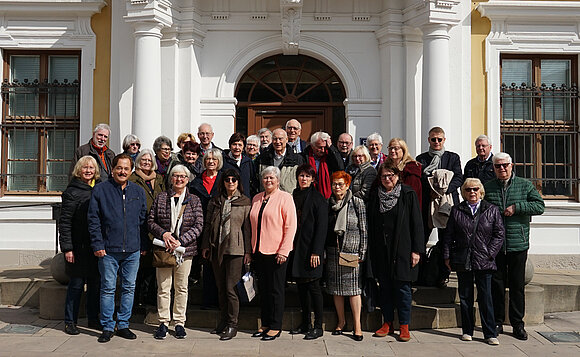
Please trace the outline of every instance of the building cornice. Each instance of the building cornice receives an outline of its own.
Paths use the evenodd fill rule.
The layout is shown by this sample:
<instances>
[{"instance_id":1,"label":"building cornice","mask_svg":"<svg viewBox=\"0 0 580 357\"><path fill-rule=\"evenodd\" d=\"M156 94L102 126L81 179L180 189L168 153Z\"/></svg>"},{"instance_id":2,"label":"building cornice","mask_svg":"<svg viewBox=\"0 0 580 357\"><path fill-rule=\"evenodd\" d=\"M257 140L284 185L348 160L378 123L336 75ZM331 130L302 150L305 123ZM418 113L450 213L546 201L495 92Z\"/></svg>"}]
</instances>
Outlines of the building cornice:
<instances>
[{"instance_id":1,"label":"building cornice","mask_svg":"<svg viewBox=\"0 0 580 357\"><path fill-rule=\"evenodd\" d=\"M409 1L407 6L403 10L403 19L405 24L416 27L421 27L432 24L445 24L450 26L454 26L460 23L460 12L461 0L415 0L413 1Z\"/></svg>"},{"instance_id":2,"label":"building cornice","mask_svg":"<svg viewBox=\"0 0 580 357\"><path fill-rule=\"evenodd\" d=\"M91 16L94 14L99 13L106 4L104 0L69 0L65 1L59 0L41 0L29 1L25 0L11 1L0 0L0 14L4 15L17 16L22 15L28 17L51 17L55 16L59 17L68 17L72 16L79 17Z\"/></svg>"},{"instance_id":3,"label":"building cornice","mask_svg":"<svg viewBox=\"0 0 580 357\"><path fill-rule=\"evenodd\" d=\"M576 22L580 21L580 2L562 1L531 1L509 0L491 0L488 2L483 2L478 5L477 9L483 17L489 18L492 22L503 21L515 22L519 20L525 20L526 23L537 22L557 21L559 24L563 21L570 22Z\"/></svg>"}]
</instances>

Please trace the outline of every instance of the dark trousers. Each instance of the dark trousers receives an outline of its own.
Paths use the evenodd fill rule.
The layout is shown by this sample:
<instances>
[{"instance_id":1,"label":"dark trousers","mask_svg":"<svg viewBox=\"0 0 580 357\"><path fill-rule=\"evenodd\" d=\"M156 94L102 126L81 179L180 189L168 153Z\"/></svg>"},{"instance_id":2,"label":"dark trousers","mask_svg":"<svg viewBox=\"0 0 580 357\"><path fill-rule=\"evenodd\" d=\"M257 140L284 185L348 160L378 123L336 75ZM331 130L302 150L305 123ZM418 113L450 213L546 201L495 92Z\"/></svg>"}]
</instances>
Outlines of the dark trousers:
<instances>
[{"instance_id":1,"label":"dark trousers","mask_svg":"<svg viewBox=\"0 0 580 357\"><path fill-rule=\"evenodd\" d=\"M218 306L218 292L215 278L211 262L204 261L202 265L203 272L202 279L202 285L203 289L202 294L202 308L208 308Z\"/></svg>"},{"instance_id":2,"label":"dark trousers","mask_svg":"<svg viewBox=\"0 0 580 357\"><path fill-rule=\"evenodd\" d=\"M80 303L85 283L87 284L86 307L87 318L90 321L98 322L99 320L100 281L100 277L96 276L91 277L70 277L70 280L68 284L65 305L65 322L69 323L72 322L77 323L78 319Z\"/></svg>"},{"instance_id":3,"label":"dark trousers","mask_svg":"<svg viewBox=\"0 0 580 357\"><path fill-rule=\"evenodd\" d=\"M478 271L457 272L458 282L458 290L460 301L462 328L463 334L467 334L473 337L474 325L474 279L477 290L477 299L481 320L484 338L496 337L495 327L494 310L492 299L491 290L492 271L486 270L476 270Z\"/></svg>"},{"instance_id":4,"label":"dark trousers","mask_svg":"<svg viewBox=\"0 0 580 357\"><path fill-rule=\"evenodd\" d=\"M411 316L411 306L412 300L411 283L409 282L394 280L386 276L380 276L379 279L380 301L380 305L384 320L384 322L392 322L394 319L394 309L397 308L399 324L409 324Z\"/></svg>"},{"instance_id":5,"label":"dark trousers","mask_svg":"<svg viewBox=\"0 0 580 357\"><path fill-rule=\"evenodd\" d=\"M320 279L316 279L308 282L300 282L297 284L301 308L302 310L302 321L301 326L307 326L309 329L311 325L311 311L314 310L314 328L322 329L323 307L323 298L320 283Z\"/></svg>"},{"instance_id":6,"label":"dark trousers","mask_svg":"<svg viewBox=\"0 0 580 357\"><path fill-rule=\"evenodd\" d=\"M258 275L258 285L260 297L261 313L261 326L268 327L273 330L281 330L285 299L285 283L286 271L288 263L287 261L282 264L276 264L276 254L268 255L259 253L255 254L256 268Z\"/></svg>"},{"instance_id":7,"label":"dark trousers","mask_svg":"<svg viewBox=\"0 0 580 357\"><path fill-rule=\"evenodd\" d=\"M239 311L239 299L236 290L236 283L240 280L243 261L243 256L224 255L221 265L218 261L217 257L213 258L212 262L218 293L219 306L221 315L220 325L223 323L227 326L237 328Z\"/></svg>"},{"instance_id":8,"label":"dark trousers","mask_svg":"<svg viewBox=\"0 0 580 357\"><path fill-rule=\"evenodd\" d=\"M509 288L509 316L510 324L514 327L523 326L523 319L525 312L525 298L524 294L525 288L525 267L527 259L527 250L524 251L503 253L501 251L496 257L497 271L493 274L492 283L492 292L495 320L496 325L501 325L505 320L505 287Z\"/></svg>"}]
</instances>

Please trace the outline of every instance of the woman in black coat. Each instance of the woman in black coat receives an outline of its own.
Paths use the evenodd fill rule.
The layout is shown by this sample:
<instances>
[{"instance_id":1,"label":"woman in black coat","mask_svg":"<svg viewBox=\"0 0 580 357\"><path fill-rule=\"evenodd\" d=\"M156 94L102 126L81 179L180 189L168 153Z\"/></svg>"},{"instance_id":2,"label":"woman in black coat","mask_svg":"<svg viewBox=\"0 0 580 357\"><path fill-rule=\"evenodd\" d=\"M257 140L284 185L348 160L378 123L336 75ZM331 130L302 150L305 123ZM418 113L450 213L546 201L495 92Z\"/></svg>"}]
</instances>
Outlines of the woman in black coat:
<instances>
[{"instance_id":1,"label":"woman in black coat","mask_svg":"<svg viewBox=\"0 0 580 357\"><path fill-rule=\"evenodd\" d=\"M302 314L302 321L298 328L291 331L291 334L305 334L304 339L311 340L322 336L323 298L320 283L323 273L322 260L328 222L328 204L326 200L314 187L313 183L316 177L316 172L308 163L297 168L296 177L298 186L293 192L293 197L297 212L298 228L294 240L294 248L290 257L290 265L291 275L297 282ZM313 329L311 325L311 304L314 311L315 318Z\"/></svg>"},{"instance_id":2,"label":"woman in black coat","mask_svg":"<svg viewBox=\"0 0 580 357\"><path fill-rule=\"evenodd\" d=\"M94 185L99 181L100 176L98 164L92 156L82 156L75 165L72 174L72 179L62 196L62 206L59 227L59 241L61 250L64 254L66 262L66 272L70 279L68 284L65 305L65 333L72 335L80 334L77 325L80 302L85 283L87 284L87 292L86 307L89 327L97 329L100 327L99 320L99 297L100 281L98 269L98 260L94 255L90 243L87 218L88 207Z\"/></svg>"},{"instance_id":3,"label":"woman in black coat","mask_svg":"<svg viewBox=\"0 0 580 357\"><path fill-rule=\"evenodd\" d=\"M497 269L495 259L501 248L505 237L503 221L498 207L482 200L485 194L484 188L480 180L476 178L468 178L461 187L461 191L464 201L452 208L443 239L443 253L447 267L457 272L462 322L462 340L471 342L474 329L474 291L473 287L474 281L477 288L478 304L484 337L489 345L499 345L496 333L493 304L491 292L491 281L493 272Z\"/></svg>"},{"instance_id":4,"label":"woman in black coat","mask_svg":"<svg viewBox=\"0 0 580 357\"><path fill-rule=\"evenodd\" d=\"M379 280L380 294L380 305L384 320L383 326L375 332L375 336L382 337L393 333L394 308L397 307L400 327L399 340L406 341L410 340L409 327L411 315L411 282L417 280L419 256L425 251L420 206L416 193L411 187L400 183L400 170L394 165L385 163L380 165L378 172L379 184L371 191L368 211L369 221L369 249L373 274Z\"/></svg>"}]
</instances>

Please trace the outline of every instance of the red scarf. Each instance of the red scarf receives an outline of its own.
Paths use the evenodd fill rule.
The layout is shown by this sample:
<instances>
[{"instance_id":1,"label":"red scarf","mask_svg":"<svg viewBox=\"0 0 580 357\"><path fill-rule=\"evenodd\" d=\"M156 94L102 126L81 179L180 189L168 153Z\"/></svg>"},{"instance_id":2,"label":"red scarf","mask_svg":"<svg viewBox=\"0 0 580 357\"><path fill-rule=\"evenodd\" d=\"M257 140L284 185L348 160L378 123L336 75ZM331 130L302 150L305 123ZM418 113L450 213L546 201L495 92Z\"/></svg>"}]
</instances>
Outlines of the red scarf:
<instances>
[{"instance_id":1,"label":"red scarf","mask_svg":"<svg viewBox=\"0 0 580 357\"><path fill-rule=\"evenodd\" d=\"M105 158L104 152L108 149L106 145L102 148L97 147L93 142L92 138L91 140L91 144L98 154L100 158L104 168L106 172L109 172Z\"/></svg>"},{"instance_id":2,"label":"red scarf","mask_svg":"<svg viewBox=\"0 0 580 357\"><path fill-rule=\"evenodd\" d=\"M318 171L316 168L316 163L311 148L309 149L308 156L309 164L313 167L315 171L317 171L318 181L315 186L318 191L327 199L330 197L332 192L331 189L330 177L326 160L326 155L319 159L319 164Z\"/></svg>"}]
</instances>

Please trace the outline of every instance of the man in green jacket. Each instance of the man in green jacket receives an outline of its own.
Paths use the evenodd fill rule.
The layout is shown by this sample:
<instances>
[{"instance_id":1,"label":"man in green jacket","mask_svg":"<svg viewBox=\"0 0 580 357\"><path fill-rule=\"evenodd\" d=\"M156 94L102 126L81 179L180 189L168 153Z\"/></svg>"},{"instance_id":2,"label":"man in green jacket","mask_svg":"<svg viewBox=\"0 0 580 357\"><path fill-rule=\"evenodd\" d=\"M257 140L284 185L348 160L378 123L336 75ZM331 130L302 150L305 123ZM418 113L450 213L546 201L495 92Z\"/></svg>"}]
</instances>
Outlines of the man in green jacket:
<instances>
[{"instance_id":1,"label":"man in green jacket","mask_svg":"<svg viewBox=\"0 0 580 357\"><path fill-rule=\"evenodd\" d=\"M512 326L514 336L521 340L527 340L527 334L524 328L525 299L524 290L525 268L529 246L529 232L531 216L540 215L544 212L544 202L536 188L527 180L513 175L513 165L511 156L506 153L497 153L493 158L494 170L496 178L485 183L485 200L499 207L503 218L506 232L504 244L496 259L497 270L494 274L492 280L492 294L497 334L503 332L503 323L505 319L505 286L509 287L509 319Z\"/></svg>"}]
</instances>

